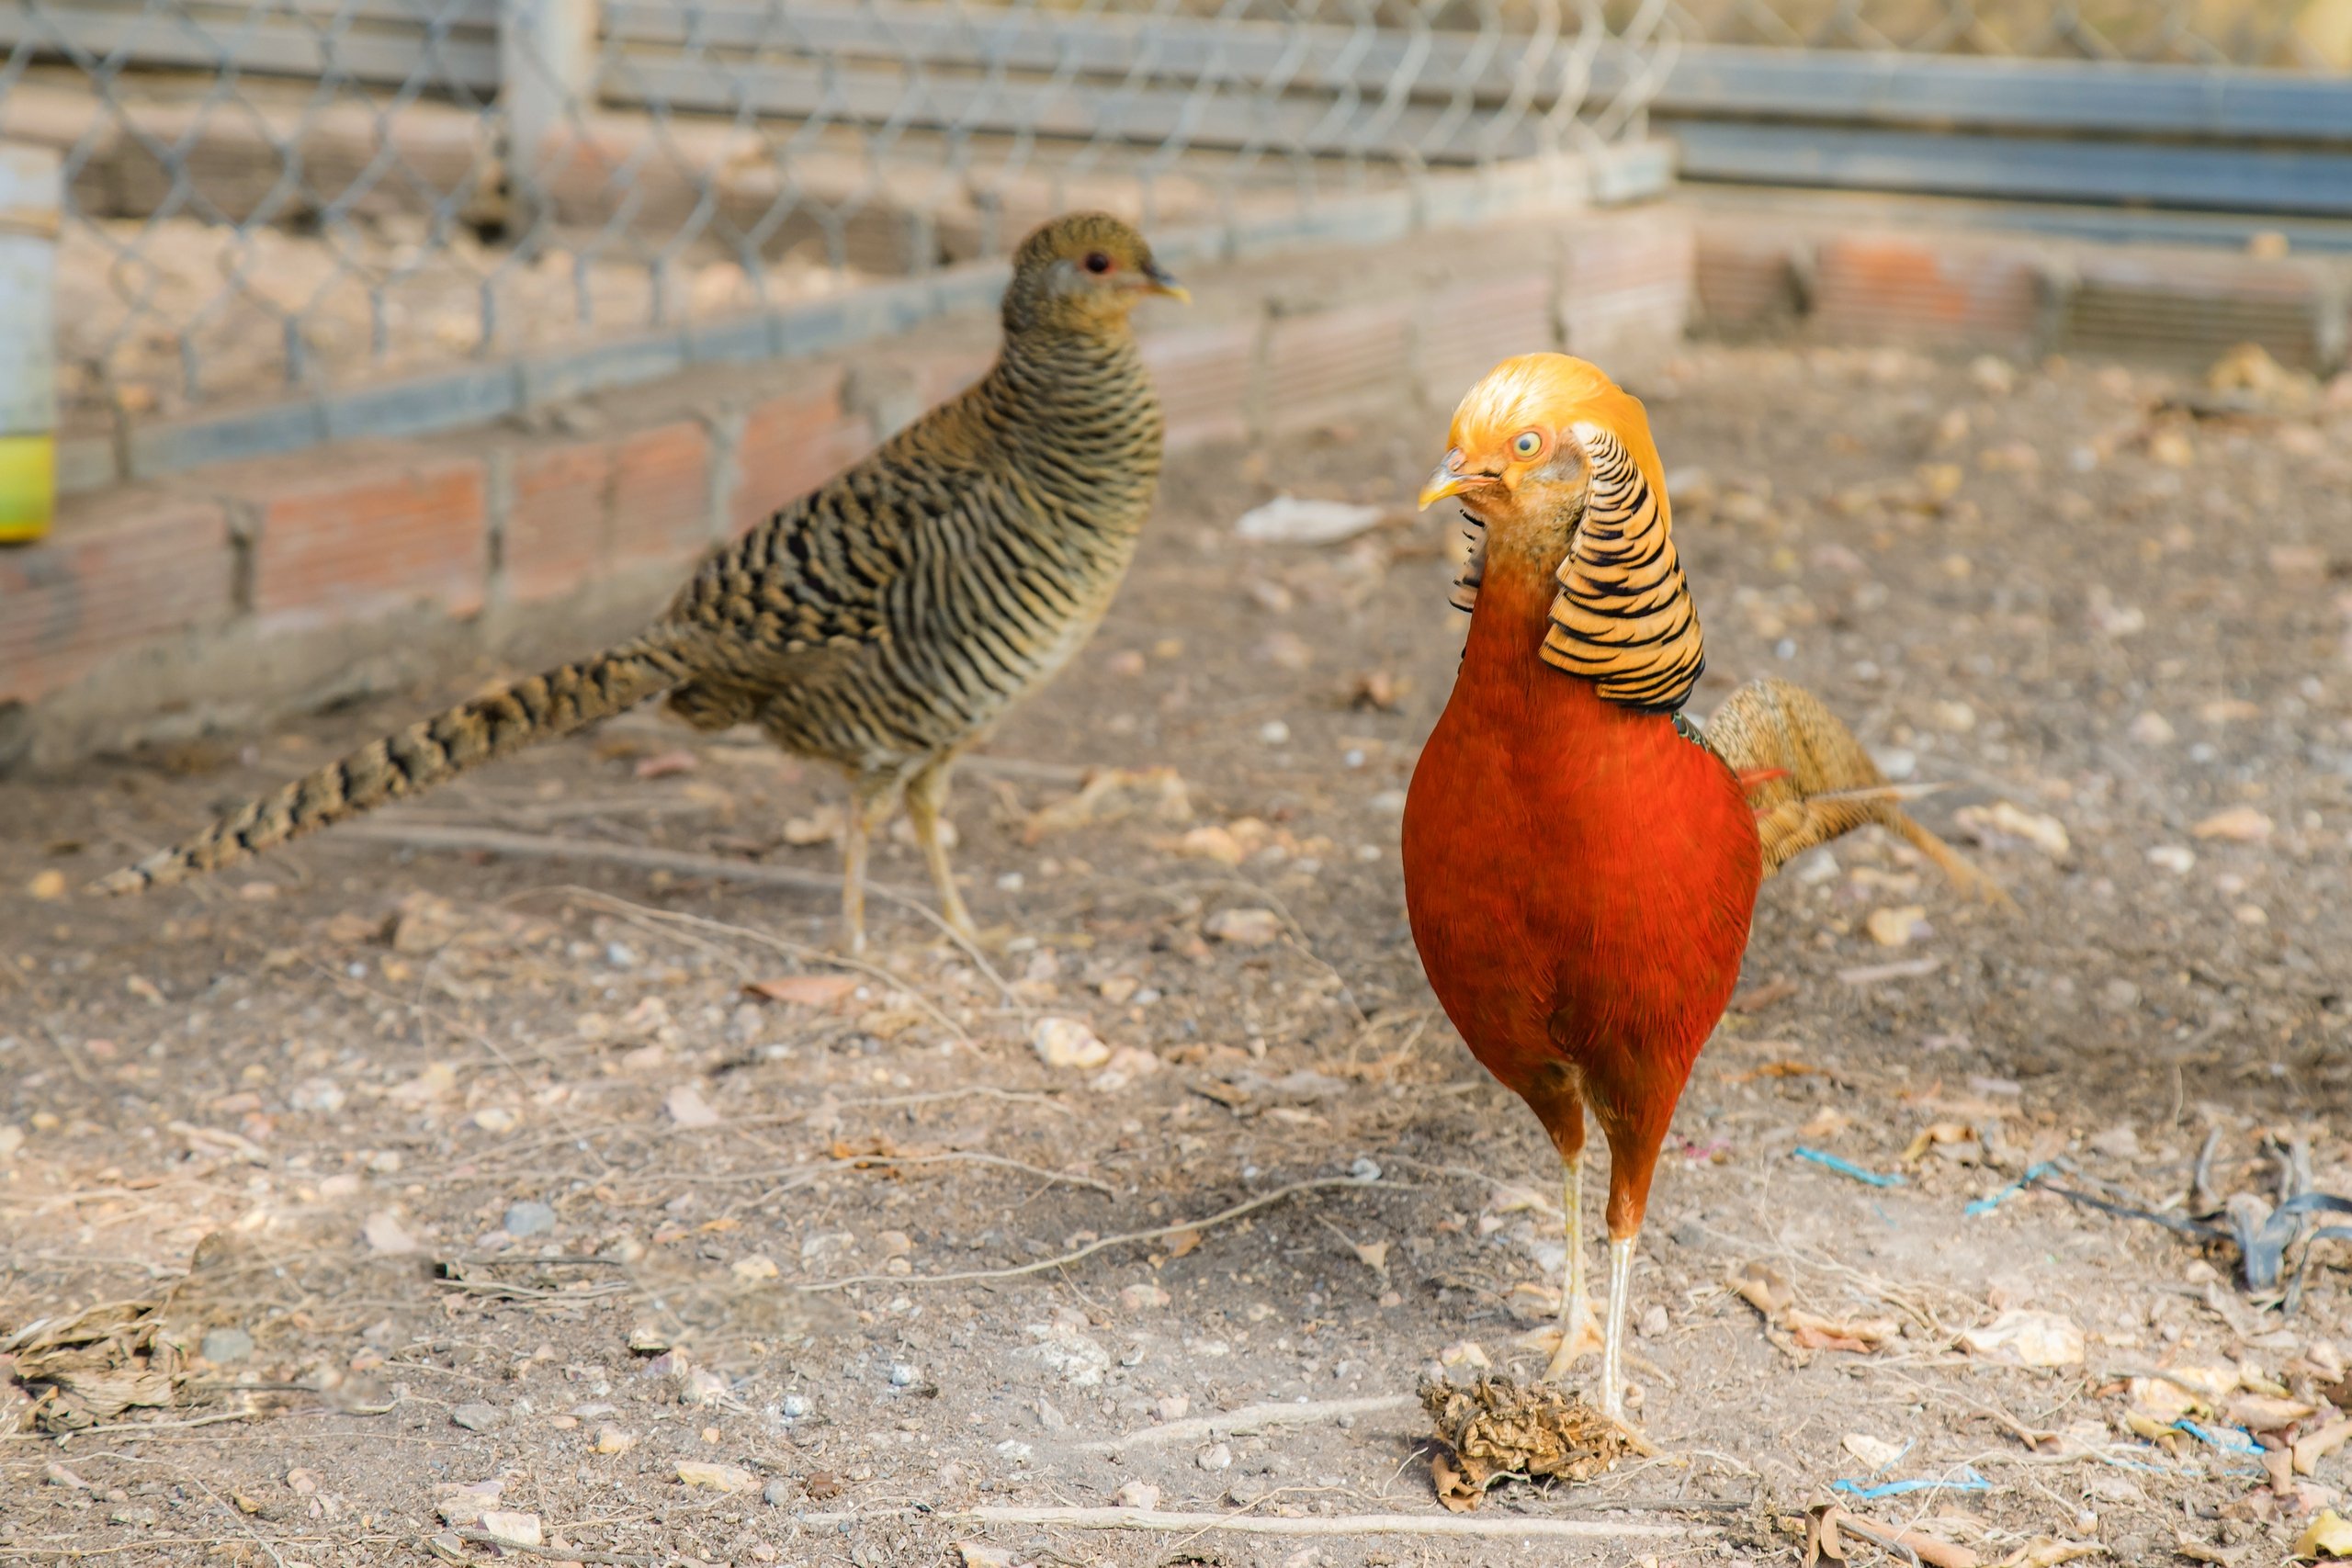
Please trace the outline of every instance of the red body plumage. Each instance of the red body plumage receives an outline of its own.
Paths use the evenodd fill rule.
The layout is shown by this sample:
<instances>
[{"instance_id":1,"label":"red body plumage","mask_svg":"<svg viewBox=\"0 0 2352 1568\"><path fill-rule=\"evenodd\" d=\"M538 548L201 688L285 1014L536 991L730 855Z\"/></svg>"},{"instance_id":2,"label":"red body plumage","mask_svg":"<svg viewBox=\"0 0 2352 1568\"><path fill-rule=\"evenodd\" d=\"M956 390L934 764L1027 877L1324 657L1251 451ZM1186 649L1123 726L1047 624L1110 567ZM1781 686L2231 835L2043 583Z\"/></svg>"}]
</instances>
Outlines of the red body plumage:
<instances>
[{"instance_id":1,"label":"red body plumage","mask_svg":"<svg viewBox=\"0 0 2352 1568\"><path fill-rule=\"evenodd\" d=\"M1639 1225L1657 1151L1695 1057L1735 988L1762 871L1755 816L1730 768L1679 732L1670 717L1607 703L1591 682L1566 677L1536 658L1555 583L1534 557L1488 562L1454 690L1411 779L1403 828L1403 863L1412 931L1437 997L1479 1061L1532 1108L1566 1157L1583 1145L1582 1104L1590 1105L1611 1148L1611 1235L1628 1235Z\"/></svg>"}]
</instances>

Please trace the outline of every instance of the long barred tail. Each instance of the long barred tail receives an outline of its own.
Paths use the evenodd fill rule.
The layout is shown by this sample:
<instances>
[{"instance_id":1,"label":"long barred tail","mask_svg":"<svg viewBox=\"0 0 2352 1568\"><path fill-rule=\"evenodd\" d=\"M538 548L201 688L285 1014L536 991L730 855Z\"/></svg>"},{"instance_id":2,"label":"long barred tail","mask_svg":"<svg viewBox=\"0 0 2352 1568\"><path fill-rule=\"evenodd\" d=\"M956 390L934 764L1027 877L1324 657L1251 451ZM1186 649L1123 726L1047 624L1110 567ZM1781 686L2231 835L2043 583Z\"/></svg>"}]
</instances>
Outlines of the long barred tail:
<instances>
[{"instance_id":1,"label":"long barred tail","mask_svg":"<svg viewBox=\"0 0 2352 1568\"><path fill-rule=\"evenodd\" d=\"M497 693L473 699L361 748L220 820L202 834L94 883L93 892L132 894L222 868L289 840L442 784L472 767L624 711L689 677L684 658L657 633L515 683Z\"/></svg>"},{"instance_id":2,"label":"long barred tail","mask_svg":"<svg viewBox=\"0 0 2352 1568\"><path fill-rule=\"evenodd\" d=\"M1913 793L1889 783L1849 728L1812 693L1788 681L1770 677L1741 687L1717 709L1704 728L1704 741L1741 777L1754 809L1768 876L1799 852L1871 823L1892 830L1926 853L1963 893L2006 907L2012 902L1997 884L1901 808L1900 802Z\"/></svg>"}]
</instances>

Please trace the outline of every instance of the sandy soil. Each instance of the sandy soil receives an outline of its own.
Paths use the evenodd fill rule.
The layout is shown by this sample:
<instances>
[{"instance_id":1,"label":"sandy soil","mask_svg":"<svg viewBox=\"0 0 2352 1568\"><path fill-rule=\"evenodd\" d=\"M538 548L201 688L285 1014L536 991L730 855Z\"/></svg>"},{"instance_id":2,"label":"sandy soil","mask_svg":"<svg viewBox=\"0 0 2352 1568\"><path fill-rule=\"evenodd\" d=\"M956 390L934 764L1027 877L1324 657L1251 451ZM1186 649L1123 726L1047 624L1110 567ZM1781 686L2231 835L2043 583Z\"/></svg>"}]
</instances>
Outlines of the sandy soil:
<instances>
[{"instance_id":1,"label":"sandy soil","mask_svg":"<svg viewBox=\"0 0 2352 1568\"><path fill-rule=\"evenodd\" d=\"M835 961L829 895L580 859L553 863L331 834L209 885L127 904L42 898L449 694L418 691L262 736L8 784L0 851L0 1350L56 1371L55 1322L95 1303L133 1303L68 1392L0 1380L0 1424L91 1424L0 1438L0 1560L376 1563L492 1555L468 1534L541 1532L540 1559L605 1562L1792 1562L1833 1480L1932 1487L1846 1504L1998 1563L2095 1542L2121 1562L2276 1562L2347 1483L2346 1450L2326 1451L2352 1339L2341 1246L2317 1243L2292 1314L2239 1286L2236 1251L2033 1190L1966 1214L2038 1164L2072 1190L2178 1214L2209 1135L2212 1194L2276 1199L2282 1160L2346 1192L2346 1019L2352 400L2286 385L2222 418L2165 406L2196 385L2109 368L1709 346L1646 382L1712 655L1698 708L1767 670L1813 685L1912 779L1950 785L1918 809L2007 883L2018 914L1960 904L1910 852L1871 835L1801 862L1765 890L1743 995L1699 1064L1659 1179L1635 1290L1640 1416L1658 1451L1586 1484L1503 1484L1466 1515L1432 1496L1419 1382L1534 1370L1561 1256L1554 1159L1530 1115L1479 1072L1430 1001L1404 926L1395 844L1402 788L1452 676L1461 624L1444 604L1446 522L1407 515L1441 431L1402 417L1175 464L1146 554L1089 658L1006 726L960 786L961 864L992 942L984 963L886 901L870 964ZM732 738L707 742L645 716L488 772L372 825L389 832L494 830L727 857L830 877L837 782ZM1331 547L1244 547L1231 520L1277 488L1393 505L1391 523ZM1091 1531L974 1515L1140 1501L1333 1535ZM1585 1540L1365 1533L1369 1514L1459 1529L1579 1523ZM1082 1044L1098 1036L1108 1060L1053 1066L1035 1043ZM897 842L876 874L918 887L920 861ZM1306 1401L1306 1420L1273 1426L1227 1412ZM1903 1182L1865 1186L1800 1146Z\"/></svg>"}]
</instances>

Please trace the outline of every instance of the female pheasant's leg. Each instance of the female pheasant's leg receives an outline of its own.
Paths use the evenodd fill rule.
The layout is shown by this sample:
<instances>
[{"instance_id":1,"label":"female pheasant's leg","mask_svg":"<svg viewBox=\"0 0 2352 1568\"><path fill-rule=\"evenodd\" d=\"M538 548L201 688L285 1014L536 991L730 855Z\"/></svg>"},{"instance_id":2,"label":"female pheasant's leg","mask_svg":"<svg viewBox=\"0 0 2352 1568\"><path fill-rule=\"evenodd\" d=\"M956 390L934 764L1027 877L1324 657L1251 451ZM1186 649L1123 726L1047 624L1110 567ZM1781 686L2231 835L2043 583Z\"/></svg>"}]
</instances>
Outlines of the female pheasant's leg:
<instances>
[{"instance_id":1,"label":"female pheasant's leg","mask_svg":"<svg viewBox=\"0 0 2352 1568\"><path fill-rule=\"evenodd\" d=\"M1631 1234L1621 1238L1612 1236L1609 1248L1611 1270L1602 1366L1602 1412L1613 1420L1623 1421L1623 1349L1630 1296L1630 1283L1636 1237Z\"/></svg>"},{"instance_id":2,"label":"female pheasant's leg","mask_svg":"<svg viewBox=\"0 0 2352 1568\"><path fill-rule=\"evenodd\" d=\"M942 757L923 768L909 783L906 798L910 818L938 894L942 916L956 932L968 941L977 941L978 932L955 882L946 848L940 832L947 793L951 758Z\"/></svg>"},{"instance_id":3,"label":"female pheasant's leg","mask_svg":"<svg viewBox=\"0 0 2352 1568\"><path fill-rule=\"evenodd\" d=\"M850 953L860 953L865 949L865 878L871 831L885 817L897 790L898 777L892 774L859 773L852 777L850 804L844 827L844 868L842 899L843 940Z\"/></svg>"},{"instance_id":4,"label":"female pheasant's leg","mask_svg":"<svg viewBox=\"0 0 2352 1568\"><path fill-rule=\"evenodd\" d=\"M1559 1340L1544 1375L1546 1382L1562 1382L1570 1369L1586 1356L1602 1348L1601 1336L1589 1300L1581 1210L1584 1156L1581 1148L1566 1159L1563 1195L1566 1252L1566 1274L1559 1323Z\"/></svg>"}]
</instances>

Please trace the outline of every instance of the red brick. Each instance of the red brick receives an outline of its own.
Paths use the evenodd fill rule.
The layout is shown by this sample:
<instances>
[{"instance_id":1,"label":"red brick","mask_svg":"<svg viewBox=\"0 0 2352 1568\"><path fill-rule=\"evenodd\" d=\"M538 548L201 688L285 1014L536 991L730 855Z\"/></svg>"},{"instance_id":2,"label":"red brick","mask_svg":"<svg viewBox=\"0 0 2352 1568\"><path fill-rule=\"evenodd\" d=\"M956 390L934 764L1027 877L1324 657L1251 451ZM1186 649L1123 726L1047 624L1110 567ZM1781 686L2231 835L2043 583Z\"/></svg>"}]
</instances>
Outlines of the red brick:
<instances>
[{"instance_id":1,"label":"red brick","mask_svg":"<svg viewBox=\"0 0 2352 1568\"><path fill-rule=\"evenodd\" d=\"M821 393L796 392L775 397L752 407L747 413L737 452L737 481L729 509L730 533L739 535L837 474L872 448L873 439L868 422L842 411L837 388Z\"/></svg>"},{"instance_id":2,"label":"red brick","mask_svg":"<svg viewBox=\"0 0 2352 1568\"><path fill-rule=\"evenodd\" d=\"M1408 302L1402 299L1343 307L1276 320L1270 331L1266 388L1268 420L1276 428L1315 423L1378 400L1382 388L1395 386L1408 367Z\"/></svg>"},{"instance_id":3,"label":"red brick","mask_svg":"<svg viewBox=\"0 0 2352 1568\"><path fill-rule=\"evenodd\" d=\"M613 446L609 518L612 563L620 570L638 565L680 563L693 558L711 543L711 442L707 431L690 420L656 427L616 439Z\"/></svg>"},{"instance_id":4,"label":"red brick","mask_svg":"<svg viewBox=\"0 0 2352 1568\"><path fill-rule=\"evenodd\" d=\"M2312 370L2323 366L2331 349L2323 324L2324 288L2320 276L2301 262L2176 252L2115 251L2085 246L2076 255L2074 281L2057 345L2070 351L2123 355L2204 366L2239 343L2256 342L2283 363Z\"/></svg>"},{"instance_id":5,"label":"red brick","mask_svg":"<svg viewBox=\"0 0 2352 1568\"><path fill-rule=\"evenodd\" d=\"M1244 439L1248 433L1246 413L1256 354L1257 327L1253 321L1153 333L1142 340L1142 352L1164 412L1167 445L1175 449L1216 441Z\"/></svg>"},{"instance_id":6,"label":"red brick","mask_svg":"<svg viewBox=\"0 0 2352 1568\"><path fill-rule=\"evenodd\" d=\"M421 448L326 449L314 457L232 466L213 477L216 489L254 509L252 610L266 629L334 625L428 601L455 615L473 614L482 604L489 559L485 465L480 457L435 456Z\"/></svg>"},{"instance_id":7,"label":"red brick","mask_svg":"<svg viewBox=\"0 0 2352 1568\"><path fill-rule=\"evenodd\" d=\"M1563 325L1568 352L1610 367L1654 355L1680 341L1690 313L1694 238L1690 223L1677 216L1628 214L1572 230L1567 236L1561 288Z\"/></svg>"},{"instance_id":8,"label":"red brick","mask_svg":"<svg viewBox=\"0 0 2352 1568\"><path fill-rule=\"evenodd\" d=\"M1732 333L1790 326L1802 309L1793 245L1786 236L1756 233L1744 223L1709 226L1697 238L1694 281L1699 310L1709 331Z\"/></svg>"},{"instance_id":9,"label":"red brick","mask_svg":"<svg viewBox=\"0 0 2352 1568\"><path fill-rule=\"evenodd\" d=\"M505 592L526 603L560 595L603 573L609 567L609 502L614 464L609 447L600 441L520 449L513 458L510 507L503 525L502 559Z\"/></svg>"},{"instance_id":10,"label":"red brick","mask_svg":"<svg viewBox=\"0 0 2352 1568\"><path fill-rule=\"evenodd\" d=\"M1900 339L1979 344L1991 337L2020 342L2031 337L2038 321L2041 295L2038 269L2028 254L1948 238L1929 241L1884 234L1835 238L1821 248L1815 283L1815 317L1824 334L1864 341Z\"/></svg>"},{"instance_id":11,"label":"red brick","mask_svg":"<svg viewBox=\"0 0 2352 1568\"><path fill-rule=\"evenodd\" d=\"M1435 293L1417 314L1419 344L1419 367L1424 396L1430 402L1450 411L1468 389L1502 360L1520 355L1556 349L1560 345L1554 316L1554 281L1538 272L1457 284Z\"/></svg>"},{"instance_id":12,"label":"red brick","mask_svg":"<svg viewBox=\"0 0 2352 1568\"><path fill-rule=\"evenodd\" d=\"M63 497L52 538L40 547L0 550L0 699L30 700L67 685L114 654L226 620L233 611L234 554L225 510L214 502L141 489Z\"/></svg>"}]
</instances>

